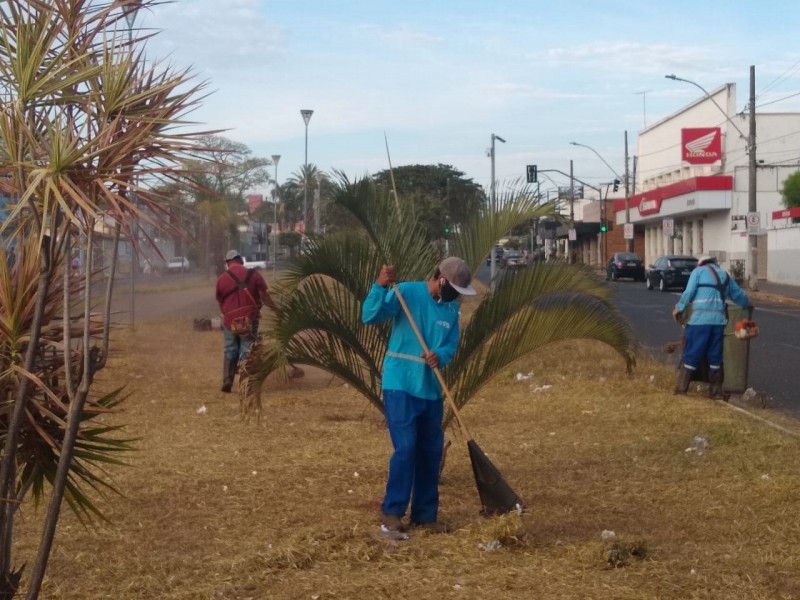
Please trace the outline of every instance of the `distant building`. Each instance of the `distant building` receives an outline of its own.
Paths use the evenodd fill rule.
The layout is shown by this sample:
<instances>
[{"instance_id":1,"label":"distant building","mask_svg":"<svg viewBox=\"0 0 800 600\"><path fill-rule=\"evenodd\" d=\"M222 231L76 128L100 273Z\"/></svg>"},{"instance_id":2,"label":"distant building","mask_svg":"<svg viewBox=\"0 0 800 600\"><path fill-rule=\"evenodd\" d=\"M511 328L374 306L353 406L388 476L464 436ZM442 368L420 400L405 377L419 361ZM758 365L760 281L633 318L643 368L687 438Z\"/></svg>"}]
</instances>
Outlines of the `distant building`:
<instances>
[{"instance_id":1,"label":"distant building","mask_svg":"<svg viewBox=\"0 0 800 600\"><path fill-rule=\"evenodd\" d=\"M749 203L748 151L749 115L739 111L734 84L725 84L707 95L641 131L638 138L636 187L629 206L630 220L638 235L644 233L644 251L646 264L651 264L660 254L715 255L723 267L730 269L734 261L745 261L748 250L747 219ZM792 214L784 210L780 190L786 178L800 168L800 113L758 113L756 117L756 129L758 241L758 278L783 283L800 284L800 261L796 260L800 246L800 224L793 223ZM614 206L617 226L625 224L625 201L617 200Z\"/></svg>"}]
</instances>

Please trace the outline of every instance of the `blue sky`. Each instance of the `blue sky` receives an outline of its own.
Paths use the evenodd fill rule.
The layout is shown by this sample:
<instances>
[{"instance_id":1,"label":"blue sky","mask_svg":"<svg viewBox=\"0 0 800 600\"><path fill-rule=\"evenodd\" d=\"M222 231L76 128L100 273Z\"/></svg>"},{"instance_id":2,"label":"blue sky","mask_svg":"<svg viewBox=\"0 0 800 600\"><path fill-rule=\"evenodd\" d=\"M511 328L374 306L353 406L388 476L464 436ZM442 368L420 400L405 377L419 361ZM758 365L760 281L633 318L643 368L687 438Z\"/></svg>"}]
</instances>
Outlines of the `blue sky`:
<instances>
[{"instance_id":1,"label":"blue sky","mask_svg":"<svg viewBox=\"0 0 800 600\"><path fill-rule=\"evenodd\" d=\"M315 111L308 128L308 161L325 170L340 169L352 178L388 168L384 132L387 137L393 165L442 163L452 165L488 189L491 165L486 154L492 132L508 140L496 149L496 178L503 183L524 176L526 163L567 172L573 158L576 176L590 183L608 182L614 175L590 150L569 145L570 140L594 147L618 172L624 171L624 133L627 129L631 154L635 154L638 131L698 98L702 93L691 85L664 79L671 72L711 90L727 82L737 83L737 105L746 108L750 64L756 66L757 105L768 111L800 111L800 76L800 47L796 30L800 15L800 3L795 0L750 1L734 0L573 0L561 2L533 0L390 1L386 0L178 0L139 14L137 24L162 32L148 43L149 57L168 57L175 66L193 66L199 80L207 80L213 93L192 117L212 129L227 128L226 137L245 143L259 156L282 155L277 172L280 182L303 165L306 130L299 111L305 107Z\"/></svg>"}]
</instances>

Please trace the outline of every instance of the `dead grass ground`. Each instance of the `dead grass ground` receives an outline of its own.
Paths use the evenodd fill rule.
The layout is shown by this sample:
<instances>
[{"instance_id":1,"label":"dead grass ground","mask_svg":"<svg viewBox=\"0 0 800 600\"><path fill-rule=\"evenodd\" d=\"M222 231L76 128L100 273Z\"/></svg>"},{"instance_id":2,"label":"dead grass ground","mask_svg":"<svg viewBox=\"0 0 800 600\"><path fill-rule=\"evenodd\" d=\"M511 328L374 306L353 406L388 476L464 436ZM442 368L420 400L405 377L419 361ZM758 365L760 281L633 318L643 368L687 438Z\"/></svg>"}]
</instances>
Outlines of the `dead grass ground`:
<instances>
[{"instance_id":1,"label":"dead grass ground","mask_svg":"<svg viewBox=\"0 0 800 600\"><path fill-rule=\"evenodd\" d=\"M796 517L800 488L797 466L798 440L698 396L678 399L670 394L673 372L662 364L647 361L628 377L619 358L597 343L571 343L555 347L508 370L466 407L464 416L477 440L530 508L521 518L482 519L463 439L454 438L442 484L442 516L456 531L443 537L419 533L406 542L390 542L378 536L377 517L390 447L380 414L358 395L323 373L309 371L305 380L266 385L262 426L241 422L236 396L219 394L221 334L193 332L189 320L145 325L117 334L120 355L103 374L105 387L125 383L133 394L114 421L127 424L126 434L140 439L131 467L113 469L116 486L126 494L100 502L110 521L86 530L66 511L60 525L42 598L54 599L374 599L463 598L768 599L800 597L800 526ZM28 557L40 531L40 515L25 505L17 558ZM706 438L709 448L689 451L696 436ZM761 414L794 428L798 425L762 410ZM603 530L616 532L614 540L601 540Z\"/></svg>"}]
</instances>

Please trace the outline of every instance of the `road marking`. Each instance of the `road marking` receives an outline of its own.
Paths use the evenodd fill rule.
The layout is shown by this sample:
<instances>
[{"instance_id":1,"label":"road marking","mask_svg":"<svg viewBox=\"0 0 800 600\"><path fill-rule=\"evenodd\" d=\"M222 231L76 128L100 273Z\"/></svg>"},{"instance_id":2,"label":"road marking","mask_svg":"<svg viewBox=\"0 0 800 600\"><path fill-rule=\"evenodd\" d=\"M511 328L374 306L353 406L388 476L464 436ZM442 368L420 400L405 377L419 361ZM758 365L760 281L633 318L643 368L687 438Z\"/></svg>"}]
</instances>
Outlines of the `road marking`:
<instances>
[{"instance_id":1,"label":"road marking","mask_svg":"<svg viewBox=\"0 0 800 600\"><path fill-rule=\"evenodd\" d=\"M784 343L786 342L781 342L780 344L796 350L800 350L800 346L797 346L792 344Z\"/></svg>"}]
</instances>

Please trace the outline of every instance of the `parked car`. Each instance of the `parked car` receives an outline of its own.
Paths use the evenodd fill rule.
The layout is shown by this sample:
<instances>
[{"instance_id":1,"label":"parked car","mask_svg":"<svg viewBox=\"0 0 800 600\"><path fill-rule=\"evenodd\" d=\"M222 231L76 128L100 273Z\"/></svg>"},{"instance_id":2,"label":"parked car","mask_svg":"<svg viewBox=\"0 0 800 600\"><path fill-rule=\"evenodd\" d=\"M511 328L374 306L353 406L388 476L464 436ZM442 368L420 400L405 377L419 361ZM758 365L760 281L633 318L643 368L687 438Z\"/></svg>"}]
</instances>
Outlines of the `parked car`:
<instances>
[{"instance_id":1,"label":"parked car","mask_svg":"<svg viewBox=\"0 0 800 600\"><path fill-rule=\"evenodd\" d=\"M266 260L252 259L254 260L245 260L243 265L247 268L266 269Z\"/></svg>"},{"instance_id":2,"label":"parked car","mask_svg":"<svg viewBox=\"0 0 800 600\"><path fill-rule=\"evenodd\" d=\"M497 244L494 249L495 257L495 261L497 265L501 264L505 251L503 247ZM490 265L491 261L491 254L486 259L486 265Z\"/></svg>"},{"instance_id":3,"label":"parked car","mask_svg":"<svg viewBox=\"0 0 800 600\"><path fill-rule=\"evenodd\" d=\"M504 256L501 262L502 266L506 268L520 268L526 266L525 260L521 252L517 250L509 250Z\"/></svg>"},{"instance_id":4,"label":"parked car","mask_svg":"<svg viewBox=\"0 0 800 600\"><path fill-rule=\"evenodd\" d=\"M649 291L657 287L662 291L666 291L671 288L676 288L685 289L687 283L692 271L697 265L698 259L690 256L666 255L658 258L649 268L646 275L646 286Z\"/></svg>"},{"instance_id":5,"label":"parked car","mask_svg":"<svg viewBox=\"0 0 800 600\"><path fill-rule=\"evenodd\" d=\"M606 279L616 280L620 278L631 278L635 281L645 281L645 270L643 260L637 253L622 252L618 252L613 254L606 268Z\"/></svg>"},{"instance_id":6,"label":"parked car","mask_svg":"<svg viewBox=\"0 0 800 600\"><path fill-rule=\"evenodd\" d=\"M171 273L176 272L183 273L188 271L190 267L188 259L184 257L174 257L168 261L167 266L167 271Z\"/></svg>"}]
</instances>

